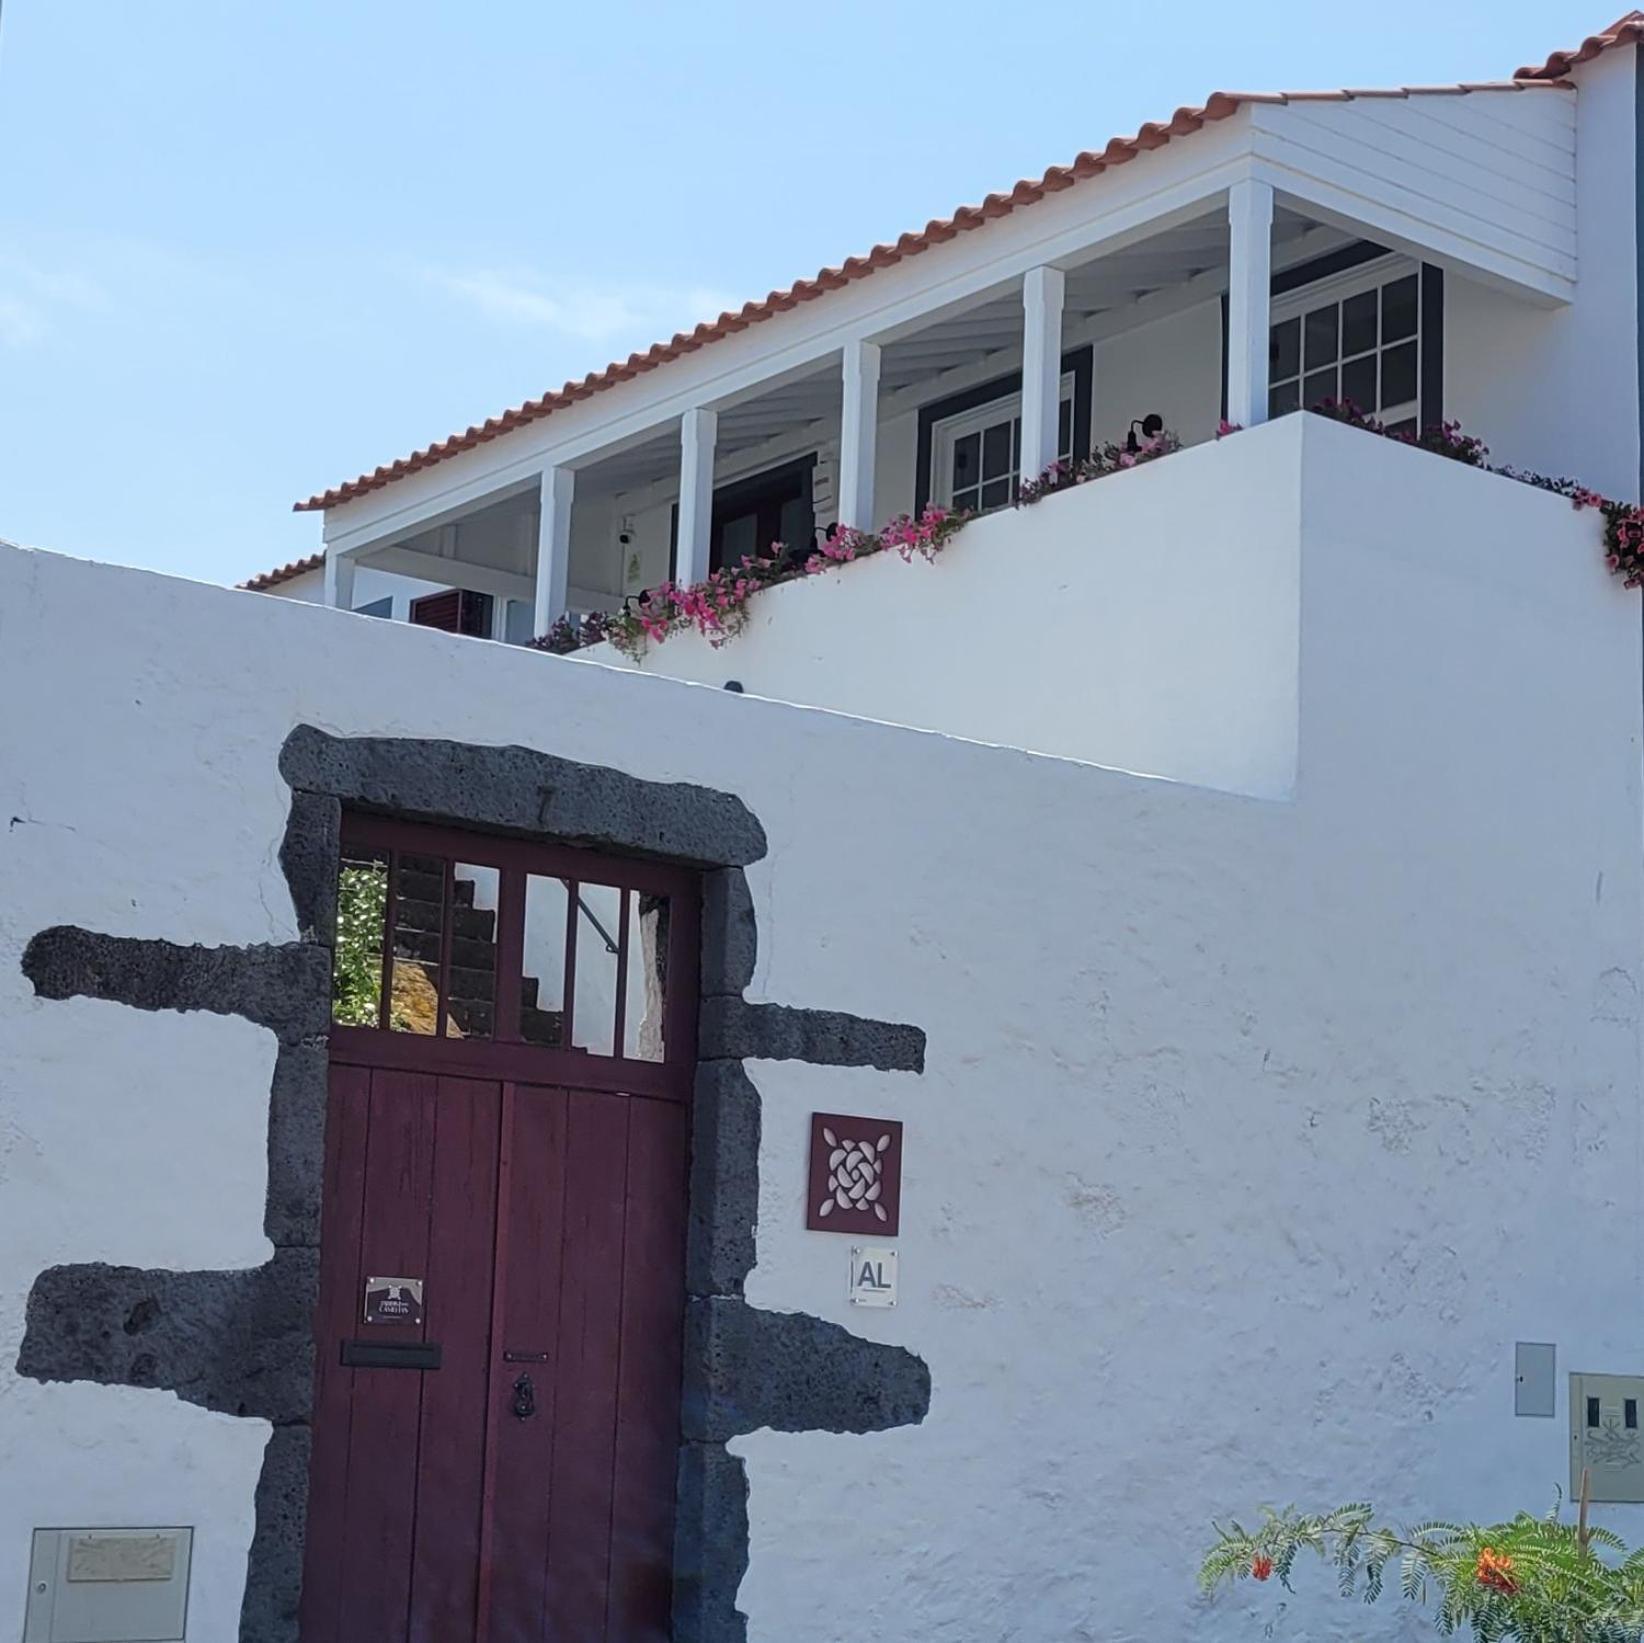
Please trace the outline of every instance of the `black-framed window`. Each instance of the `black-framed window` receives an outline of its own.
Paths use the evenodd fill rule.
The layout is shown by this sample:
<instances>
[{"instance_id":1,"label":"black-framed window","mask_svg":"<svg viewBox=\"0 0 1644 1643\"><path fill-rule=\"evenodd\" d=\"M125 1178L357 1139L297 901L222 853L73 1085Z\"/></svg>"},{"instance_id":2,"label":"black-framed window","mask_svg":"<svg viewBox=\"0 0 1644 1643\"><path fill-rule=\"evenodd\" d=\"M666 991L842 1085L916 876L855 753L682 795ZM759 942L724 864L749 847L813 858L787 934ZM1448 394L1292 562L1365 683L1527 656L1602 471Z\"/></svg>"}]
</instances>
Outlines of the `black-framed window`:
<instances>
[{"instance_id":1,"label":"black-framed window","mask_svg":"<svg viewBox=\"0 0 1644 1643\"><path fill-rule=\"evenodd\" d=\"M1371 241L1360 241L1276 273L1271 286L1273 313L1269 337L1269 418L1326 401L1348 401L1396 431L1409 432L1442 421L1444 325L1443 272L1439 267L1399 257ZM1226 415L1227 347L1227 304L1223 299L1222 415Z\"/></svg>"},{"instance_id":2,"label":"black-framed window","mask_svg":"<svg viewBox=\"0 0 1644 1643\"><path fill-rule=\"evenodd\" d=\"M710 571L740 563L744 557L768 557L773 545L779 543L798 553L808 553L814 545L815 528L813 485L818 453L812 453L722 486L714 490L710 540ZM670 545L673 574L678 575L678 503L671 510Z\"/></svg>"},{"instance_id":3,"label":"black-framed window","mask_svg":"<svg viewBox=\"0 0 1644 1643\"><path fill-rule=\"evenodd\" d=\"M935 494L947 493L981 511L1008 503L1015 495L1020 465L1020 373L1009 374L919 408L913 510L919 514ZM1075 461L1089 455L1094 348L1089 344L1062 355L1063 383L1058 450ZM944 443L939 436L944 424L954 427L960 418L958 437ZM936 473L938 454L952 466L944 476ZM990 419L985 412L996 406L1000 414Z\"/></svg>"}]
</instances>

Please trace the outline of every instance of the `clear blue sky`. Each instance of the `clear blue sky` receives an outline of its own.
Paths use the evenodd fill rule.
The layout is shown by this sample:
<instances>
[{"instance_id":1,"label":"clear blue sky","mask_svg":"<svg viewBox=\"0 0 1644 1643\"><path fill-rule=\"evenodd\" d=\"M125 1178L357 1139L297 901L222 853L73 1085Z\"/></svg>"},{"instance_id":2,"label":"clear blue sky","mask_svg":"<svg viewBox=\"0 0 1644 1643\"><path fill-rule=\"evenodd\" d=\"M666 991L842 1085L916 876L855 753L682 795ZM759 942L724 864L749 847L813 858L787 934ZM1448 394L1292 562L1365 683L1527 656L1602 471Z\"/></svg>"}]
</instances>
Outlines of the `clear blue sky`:
<instances>
[{"instance_id":1,"label":"clear blue sky","mask_svg":"<svg viewBox=\"0 0 1644 1643\"><path fill-rule=\"evenodd\" d=\"M1205 96L1210 90L1425 83L1498 77L1609 24L1622 1L1458 0L1433 3L1049 4L1031 0L837 0L825 5L589 0L5 0L0 22L0 538L226 582L314 550L320 525L290 503L682 328Z\"/></svg>"}]
</instances>

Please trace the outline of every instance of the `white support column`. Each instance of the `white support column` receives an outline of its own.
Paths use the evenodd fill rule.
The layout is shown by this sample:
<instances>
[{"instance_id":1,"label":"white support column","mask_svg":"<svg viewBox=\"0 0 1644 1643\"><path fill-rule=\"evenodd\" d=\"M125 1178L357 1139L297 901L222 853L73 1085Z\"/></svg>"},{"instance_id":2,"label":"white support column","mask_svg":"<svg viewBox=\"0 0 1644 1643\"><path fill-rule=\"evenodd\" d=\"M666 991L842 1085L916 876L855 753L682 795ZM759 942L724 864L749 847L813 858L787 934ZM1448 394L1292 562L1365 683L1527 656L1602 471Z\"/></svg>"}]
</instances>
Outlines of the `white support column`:
<instances>
[{"instance_id":1,"label":"white support column","mask_svg":"<svg viewBox=\"0 0 1644 1643\"><path fill-rule=\"evenodd\" d=\"M353 557L328 547L325 554L323 590L324 603L333 608L353 610L356 561Z\"/></svg>"},{"instance_id":2,"label":"white support column","mask_svg":"<svg viewBox=\"0 0 1644 1643\"><path fill-rule=\"evenodd\" d=\"M1247 428L1267 420L1270 321L1271 237L1274 204L1272 186L1261 181L1241 180L1230 187L1228 205L1230 232L1230 280L1228 314L1227 420Z\"/></svg>"},{"instance_id":3,"label":"white support column","mask_svg":"<svg viewBox=\"0 0 1644 1643\"><path fill-rule=\"evenodd\" d=\"M1023 285L1024 324L1020 472L1023 481L1036 480L1058 457L1061 366L1061 339L1066 277L1061 269L1042 265L1026 272Z\"/></svg>"},{"instance_id":4,"label":"white support column","mask_svg":"<svg viewBox=\"0 0 1644 1643\"><path fill-rule=\"evenodd\" d=\"M877 344L855 339L845 344L843 356L838 518L840 526L870 532L875 524L875 484L881 349Z\"/></svg>"},{"instance_id":5,"label":"white support column","mask_svg":"<svg viewBox=\"0 0 1644 1643\"><path fill-rule=\"evenodd\" d=\"M533 634L539 638L546 636L553 623L566 609L571 526L575 473L570 467L556 466L544 470L541 477L534 601Z\"/></svg>"},{"instance_id":6,"label":"white support column","mask_svg":"<svg viewBox=\"0 0 1644 1643\"><path fill-rule=\"evenodd\" d=\"M709 409L695 408L684 413L681 420L681 468L674 578L679 584L688 585L701 581L709 575L717 414Z\"/></svg>"}]
</instances>

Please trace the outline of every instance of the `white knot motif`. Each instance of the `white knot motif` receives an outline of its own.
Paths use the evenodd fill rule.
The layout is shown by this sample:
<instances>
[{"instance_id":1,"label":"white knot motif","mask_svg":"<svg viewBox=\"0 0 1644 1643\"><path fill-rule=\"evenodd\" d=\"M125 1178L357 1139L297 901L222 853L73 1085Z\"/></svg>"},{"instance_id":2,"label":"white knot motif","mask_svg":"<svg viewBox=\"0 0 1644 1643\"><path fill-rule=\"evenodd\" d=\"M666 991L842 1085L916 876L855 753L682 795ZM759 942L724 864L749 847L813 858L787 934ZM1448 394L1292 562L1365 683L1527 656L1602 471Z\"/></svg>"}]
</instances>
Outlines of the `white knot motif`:
<instances>
[{"instance_id":1,"label":"white knot motif","mask_svg":"<svg viewBox=\"0 0 1644 1643\"><path fill-rule=\"evenodd\" d=\"M888 1221L887 1213L878 1201L882 1192L883 1155L890 1145L891 1135L883 1134L876 1143L864 1140L841 1139L825 1126L821 1134L831 1150L829 1160L828 1196L818 1207L817 1216L824 1219L837 1208L846 1211L855 1210L865 1213L870 1208L880 1222Z\"/></svg>"}]
</instances>

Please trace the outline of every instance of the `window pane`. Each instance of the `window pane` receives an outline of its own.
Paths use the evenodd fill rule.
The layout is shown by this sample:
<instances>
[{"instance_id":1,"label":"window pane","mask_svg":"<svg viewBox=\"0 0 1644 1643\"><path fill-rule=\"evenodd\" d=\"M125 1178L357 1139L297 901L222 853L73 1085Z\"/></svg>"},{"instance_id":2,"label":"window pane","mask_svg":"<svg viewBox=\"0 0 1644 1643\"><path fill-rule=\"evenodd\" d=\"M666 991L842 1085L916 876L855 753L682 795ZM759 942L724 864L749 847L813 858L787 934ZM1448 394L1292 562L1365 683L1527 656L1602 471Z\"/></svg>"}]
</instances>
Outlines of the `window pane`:
<instances>
[{"instance_id":1,"label":"window pane","mask_svg":"<svg viewBox=\"0 0 1644 1643\"><path fill-rule=\"evenodd\" d=\"M1382 340L1383 344L1414 336L1417 329L1417 277L1412 275L1382 287Z\"/></svg>"},{"instance_id":2,"label":"window pane","mask_svg":"<svg viewBox=\"0 0 1644 1643\"><path fill-rule=\"evenodd\" d=\"M988 427L983 433L982 462L981 474L984 481L995 479L1008 474L1012 471L1012 424L1007 421Z\"/></svg>"},{"instance_id":3,"label":"window pane","mask_svg":"<svg viewBox=\"0 0 1644 1643\"><path fill-rule=\"evenodd\" d=\"M1418 431L1416 418L1408 418L1396 423L1388 425L1387 430L1390 434L1401 436L1407 435L1413 438Z\"/></svg>"},{"instance_id":4,"label":"window pane","mask_svg":"<svg viewBox=\"0 0 1644 1643\"><path fill-rule=\"evenodd\" d=\"M1071 460L1072 446L1072 416L1073 408L1071 400L1064 399L1059 403L1058 422L1058 455L1064 460Z\"/></svg>"},{"instance_id":5,"label":"window pane","mask_svg":"<svg viewBox=\"0 0 1644 1643\"><path fill-rule=\"evenodd\" d=\"M1338 329L1339 309L1336 304L1311 311L1306 317L1304 349L1306 368L1310 371L1334 361L1338 358Z\"/></svg>"},{"instance_id":6,"label":"window pane","mask_svg":"<svg viewBox=\"0 0 1644 1643\"><path fill-rule=\"evenodd\" d=\"M534 611L532 600L511 599L506 602L504 636L507 643L524 645L533 637Z\"/></svg>"},{"instance_id":7,"label":"window pane","mask_svg":"<svg viewBox=\"0 0 1644 1643\"><path fill-rule=\"evenodd\" d=\"M1372 353L1343 364L1341 372L1342 398L1365 410L1374 409L1377 405L1377 356Z\"/></svg>"},{"instance_id":8,"label":"window pane","mask_svg":"<svg viewBox=\"0 0 1644 1643\"><path fill-rule=\"evenodd\" d=\"M631 890L627 892L629 915L623 1043L623 1053L630 1058L660 1063L664 1059L666 985L669 936L669 903L667 897Z\"/></svg>"},{"instance_id":9,"label":"window pane","mask_svg":"<svg viewBox=\"0 0 1644 1643\"><path fill-rule=\"evenodd\" d=\"M752 556L766 546L758 541L758 512L751 512L728 521L723 525L721 536L721 563L728 565L739 565L744 558Z\"/></svg>"},{"instance_id":10,"label":"window pane","mask_svg":"<svg viewBox=\"0 0 1644 1643\"><path fill-rule=\"evenodd\" d=\"M978 510L980 505L980 492L973 487L960 491L954 491L952 498L952 505L955 511L973 512Z\"/></svg>"},{"instance_id":11,"label":"window pane","mask_svg":"<svg viewBox=\"0 0 1644 1643\"><path fill-rule=\"evenodd\" d=\"M619 973L618 964L621 905L621 892L614 887L584 882L577 886L575 992L575 1005L572 1015L572 1045L606 1057L615 1053L615 1027Z\"/></svg>"},{"instance_id":12,"label":"window pane","mask_svg":"<svg viewBox=\"0 0 1644 1643\"><path fill-rule=\"evenodd\" d=\"M382 945L387 903L388 864L386 851L350 851L343 856L339 869L331 1019L340 1025L374 1027L379 1025L382 976Z\"/></svg>"},{"instance_id":13,"label":"window pane","mask_svg":"<svg viewBox=\"0 0 1644 1643\"><path fill-rule=\"evenodd\" d=\"M1416 398L1417 388L1417 344L1413 340L1385 351L1382 356L1381 406L1385 407L1401 405Z\"/></svg>"},{"instance_id":14,"label":"window pane","mask_svg":"<svg viewBox=\"0 0 1644 1643\"><path fill-rule=\"evenodd\" d=\"M1346 300L1342 312L1342 352L1345 357L1365 352L1377 346L1377 328L1378 294L1373 290L1361 293Z\"/></svg>"},{"instance_id":15,"label":"window pane","mask_svg":"<svg viewBox=\"0 0 1644 1643\"><path fill-rule=\"evenodd\" d=\"M1325 400L1338 398L1337 373L1333 367L1310 375L1304 381L1302 392L1302 403L1309 407L1315 407Z\"/></svg>"},{"instance_id":16,"label":"window pane","mask_svg":"<svg viewBox=\"0 0 1644 1643\"><path fill-rule=\"evenodd\" d=\"M1274 418L1297 410L1300 405L1300 385L1298 381L1293 380L1269 391L1269 417Z\"/></svg>"},{"instance_id":17,"label":"window pane","mask_svg":"<svg viewBox=\"0 0 1644 1643\"><path fill-rule=\"evenodd\" d=\"M392 1031L428 1036L437 1031L439 974L443 939L443 910L446 864L442 858L399 853L394 874L394 916L392 982L389 1025Z\"/></svg>"},{"instance_id":18,"label":"window pane","mask_svg":"<svg viewBox=\"0 0 1644 1643\"><path fill-rule=\"evenodd\" d=\"M525 926L519 1033L524 1042L545 1047L560 1047L563 1039L564 1007L564 965L570 896L566 883L559 878L530 874L526 878Z\"/></svg>"},{"instance_id":19,"label":"window pane","mask_svg":"<svg viewBox=\"0 0 1644 1643\"><path fill-rule=\"evenodd\" d=\"M1270 335L1270 380L1281 380L1299 375L1301 367L1300 348L1301 322L1298 316L1273 326Z\"/></svg>"},{"instance_id":20,"label":"window pane","mask_svg":"<svg viewBox=\"0 0 1644 1643\"><path fill-rule=\"evenodd\" d=\"M453 868L451 924L452 940L445 1031L447 1038L490 1038L493 1032L497 961L497 925L500 873L494 868L457 862Z\"/></svg>"},{"instance_id":21,"label":"window pane","mask_svg":"<svg viewBox=\"0 0 1644 1643\"><path fill-rule=\"evenodd\" d=\"M983 486L980 493L980 505L982 512L1008 505L1012 498L1012 485L1009 476L990 481Z\"/></svg>"}]
</instances>

